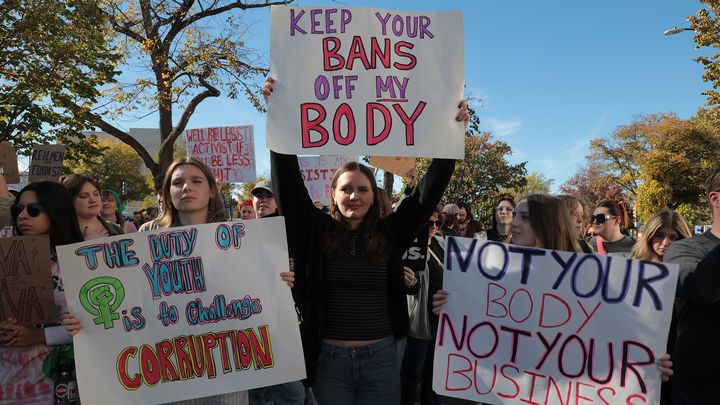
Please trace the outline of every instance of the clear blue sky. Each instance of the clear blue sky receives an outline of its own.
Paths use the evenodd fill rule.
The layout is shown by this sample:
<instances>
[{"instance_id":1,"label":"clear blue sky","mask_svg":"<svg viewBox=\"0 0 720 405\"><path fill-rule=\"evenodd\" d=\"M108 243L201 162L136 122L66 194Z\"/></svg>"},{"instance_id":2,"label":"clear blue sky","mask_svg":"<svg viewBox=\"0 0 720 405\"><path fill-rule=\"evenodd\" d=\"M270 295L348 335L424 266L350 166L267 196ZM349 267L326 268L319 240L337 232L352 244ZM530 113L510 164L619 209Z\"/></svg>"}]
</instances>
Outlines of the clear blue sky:
<instances>
[{"instance_id":1,"label":"clear blue sky","mask_svg":"<svg viewBox=\"0 0 720 405\"><path fill-rule=\"evenodd\" d=\"M498 0L456 1L411 1L389 0L378 2L358 1L296 1L296 5L362 6L411 11L464 10L466 95L482 98L483 104L476 106L483 130L488 130L514 148L513 162L528 161L527 169L554 179L554 189L574 174L584 163L590 139L609 135L616 128L643 114L673 112L683 118L690 118L706 100L699 94L709 86L701 81L702 68L692 60L700 54L694 47L691 31L672 36L663 36L663 31L674 26L688 26L685 18L703 7L698 1L656 0L611 0L591 2L573 0L551 1L524 0L508 2ZM201 103L187 128L243 124L255 125L258 174L269 174L269 153L264 143L265 117L259 114L244 100L233 100L221 97ZM252 25L248 45L259 50L267 58L269 51L269 9L244 13L243 21ZM154 115L137 122L122 121L121 127L157 127L157 119Z\"/></svg>"}]
</instances>

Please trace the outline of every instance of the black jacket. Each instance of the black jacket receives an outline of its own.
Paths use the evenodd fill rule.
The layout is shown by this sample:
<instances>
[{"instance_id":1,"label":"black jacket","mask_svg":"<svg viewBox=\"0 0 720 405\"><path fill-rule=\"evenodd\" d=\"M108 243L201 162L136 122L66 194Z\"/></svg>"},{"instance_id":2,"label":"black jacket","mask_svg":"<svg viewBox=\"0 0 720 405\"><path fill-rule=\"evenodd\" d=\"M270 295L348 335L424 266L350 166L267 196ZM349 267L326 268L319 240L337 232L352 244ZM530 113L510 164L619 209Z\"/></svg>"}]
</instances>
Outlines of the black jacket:
<instances>
[{"instance_id":1,"label":"black jacket","mask_svg":"<svg viewBox=\"0 0 720 405\"><path fill-rule=\"evenodd\" d=\"M301 177L296 155L285 155L271 152L271 167L276 201L280 212L285 218L289 247L294 252L296 280L293 294L302 314L301 333L308 378L306 383L310 384L314 379L322 336L326 299L326 275L328 263L327 257L322 249L334 219L317 209L309 197ZM377 231L385 237L385 255L388 272L388 310L394 335L399 338L408 334L408 316L406 294L401 263L401 257L426 220L440 201L454 171L455 161L446 159L434 159L427 173L411 196L405 199L397 211L378 221Z\"/></svg>"}]
</instances>

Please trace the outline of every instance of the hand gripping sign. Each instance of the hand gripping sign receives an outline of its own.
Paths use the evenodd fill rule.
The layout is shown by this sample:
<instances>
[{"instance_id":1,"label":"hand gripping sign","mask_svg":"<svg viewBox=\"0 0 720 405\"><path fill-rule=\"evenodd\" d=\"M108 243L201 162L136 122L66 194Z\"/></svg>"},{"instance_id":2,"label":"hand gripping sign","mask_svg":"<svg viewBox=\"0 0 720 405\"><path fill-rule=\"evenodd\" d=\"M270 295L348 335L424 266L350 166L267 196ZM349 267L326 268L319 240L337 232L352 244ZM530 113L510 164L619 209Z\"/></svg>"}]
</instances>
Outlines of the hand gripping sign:
<instances>
[{"instance_id":1,"label":"hand gripping sign","mask_svg":"<svg viewBox=\"0 0 720 405\"><path fill-rule=\"evenodd\" d=\"M267 128L267 145L276 152L295 154L397 156L437 157L463 159L464 125L455 121L457 106L463 95L464 68L462 12L427 13L401 12L362 8L278 7L271 8L271 77L275 78L274 91L268 103Z\"/></svg>"},{"instance_id":2,"label":"hand gripping sign","mask_svg":"<svg viewBox=\"0 0 720 405\"><path fill-rule=\"evenodd\" d=\"M448 301L440 317L435 355L433 389L440 394L493 404L591 404L659 403L660 373L656 364L657 356L665 352L677 277L677 265L633 260L610 256L554 251L460 238L450 237L446 247L443 287L449 292Z\"/></svg>"}]
</instances>

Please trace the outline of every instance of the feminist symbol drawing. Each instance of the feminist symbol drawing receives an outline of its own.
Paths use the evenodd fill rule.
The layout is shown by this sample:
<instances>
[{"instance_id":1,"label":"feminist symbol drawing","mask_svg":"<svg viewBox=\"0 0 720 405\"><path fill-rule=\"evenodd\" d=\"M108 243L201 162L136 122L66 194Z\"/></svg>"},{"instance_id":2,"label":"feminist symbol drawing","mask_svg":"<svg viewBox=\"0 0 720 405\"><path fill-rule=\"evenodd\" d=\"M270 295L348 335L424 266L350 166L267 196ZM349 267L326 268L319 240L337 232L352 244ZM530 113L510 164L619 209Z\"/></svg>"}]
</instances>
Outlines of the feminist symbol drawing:
<instances>
[{"instance_id":1,"label":"feminist symbol drawing","mask_svg":"<svg viewBox=\"0 0 720 405\"><path fill-rule=\"evenodd\" d=\"M117 320L121 317L116 311L121 304L125 296L124 288L121 282L116 278L104 276L96 278L87 282L82 286L79 296L81 304L89 313L95 316L94 323L97 325L103 324L105 329L109 329L114 326L113 321Z\"/></svg>"}]
</instances>

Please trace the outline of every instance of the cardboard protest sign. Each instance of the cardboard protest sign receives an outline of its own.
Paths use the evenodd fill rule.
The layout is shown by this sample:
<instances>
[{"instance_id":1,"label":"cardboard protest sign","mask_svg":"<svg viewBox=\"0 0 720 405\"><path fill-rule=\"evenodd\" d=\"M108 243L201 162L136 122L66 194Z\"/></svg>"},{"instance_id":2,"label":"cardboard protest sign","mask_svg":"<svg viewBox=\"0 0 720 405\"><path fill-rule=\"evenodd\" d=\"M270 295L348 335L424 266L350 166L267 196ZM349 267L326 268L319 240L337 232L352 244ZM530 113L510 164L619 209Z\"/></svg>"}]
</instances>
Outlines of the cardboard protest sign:
<instances>
[{"instance_id":1,"label":"cardboard protest sign","mask_svg":"<svg viewBox=\"0 0 720 405\"><path fill-rule=\"evenodd\" d=\"M339 156L302 156L298 158L301 175L310 197L314 201L320 201L327 207L331 197L331 185L332 179L337 169L346 163L353 161L357 161L357 157Z\"/></svg>"},{"instance_id":2,"label":"cardboard protest sign","mask_svg":"<svg viewBox=\"0 0 720 405\"><path fill-rule=\"evenodd\" d=\"M268 103L267 128L267 146L277 152L294 154L398 156L440 157L462 159L464 154L464 125L454 120L459 102L463 97L464 67L462 12L424 13L349 7L273 7L271 8L270 75L275 79L274 92Z\"/></svg>"},{"instance_id":3,"label":"cardboard protest sign","mask_svg":"<svg viewBox=\"0 0 720 405\"><path fill-rule=\"evenodd\" d=\"M391 173L404 177L413 169L416 167L416 159L412 157L386 157L374 156L369 159L370 165Z\"/></svg>"},{"instance_id":4,"label":"cardboard protest sign","mask_svg":"<svg viewBox=\"0 0 720 405\"><path fill-rule=\"evenodd\" d=\"M678 265L639 261L610 256L554 251L451 237L447 241L443 286L449 293L447 305L440 317L435 355L433 387L438 394L495 404L622 403L659 403L660 373L656 364L657 356L665 352L677 279Z\"/></svg>"},{"instance_id":5,"label":"cardboard protest sign","mask_svg":"<svg viewBox=\"0 0 720 405\"><path fill-rule=\"evenodd\" d=\"M13 146L10 142L4 141L0 143L0 171L4 176L7 183L12 184L20 182L16 152Z\"/></svg>"},{"instance_id":6,"label":"cardboard protest sign","mask_svg":"<svg viewBox=\"0 0 720 405\"><path fill-rule=\"evenodd\" d=\"M81 399L85 403L120 404L161 403L238 391L304 379L305 370L297 317L289 287L280 279L280 272L288 270L288 258L283 217L241 222L216 223L115 236L57 248L61 267L75 270L63 274L69 310L80 319L85 328L74 338L76 369Z\"/></svg>"},{"instance_id":7,"label":"cardboard protest sign","mask_svg":"<svg viewBox=\"0 0 720 405\"><path fill-rule=\"evenodd\" d=\"M187 156L196 157L211 168L217 180L221 182L247 182L256 180L256 172L253 125L240 125L238 126L231 126L196 129L189 129L185 131L187 150Z\"/></svg>"},{"instance_id":8,"label":"cardboard protest sign","mask_svg":"<svg viewBox=\"0 0 720 405\"><path fill-rule=\"evenodd\" d=\"M29 169L29 182L48 181L58 182L60 177L64 159L66 145L38 145L33 149L31 163Z\"/></svg>"},{"instance_id":9,"label":"cardboard protest sign","mask_svg":"<svg viewBox=\"0 0 720 405\"><path fill-rule=\"evenodd\" d=\"M52 279L50 259L50 245L48 236L20 236L8 238L0 238L0 321L11 317L23 324L48 323L54 323L58 321L58 315L54 304Z\"/></svg>"}]
</instances>

